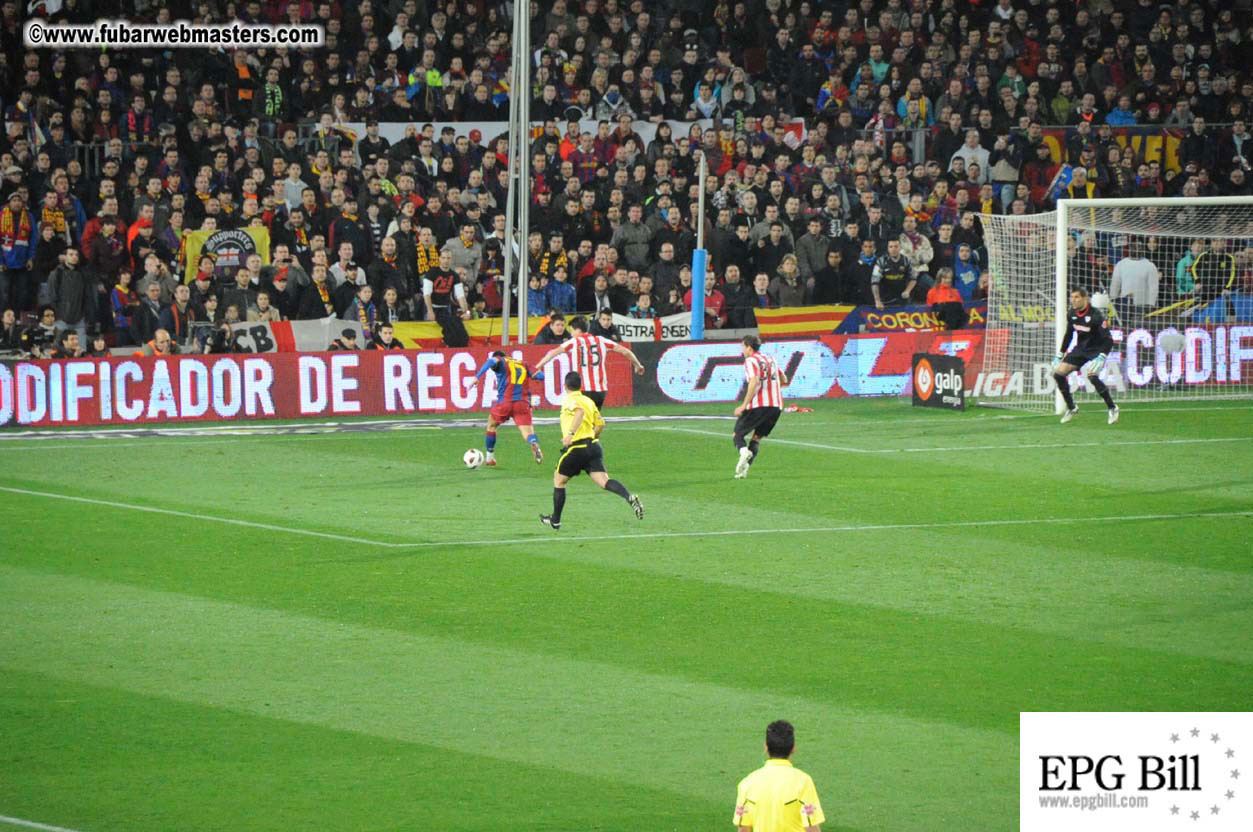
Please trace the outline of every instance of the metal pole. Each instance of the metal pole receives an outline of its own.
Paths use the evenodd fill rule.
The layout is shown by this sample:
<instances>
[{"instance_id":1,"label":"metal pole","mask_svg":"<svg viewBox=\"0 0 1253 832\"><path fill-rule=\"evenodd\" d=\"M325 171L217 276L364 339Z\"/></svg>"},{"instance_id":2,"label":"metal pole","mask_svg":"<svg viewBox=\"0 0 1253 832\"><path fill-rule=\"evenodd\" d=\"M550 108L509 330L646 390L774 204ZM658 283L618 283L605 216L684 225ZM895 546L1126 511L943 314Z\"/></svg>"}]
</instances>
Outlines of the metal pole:
<instances>
[{"instance_id":1,"label":"metal pole","mask_svg":"<svg viewBox=\"0 0 1253 832\"><path fill-rule=\"evenodd\" d=\"M528 256L529 214L531 187L530 156L530 84L531 70L529 2L518 1L515 6L519 20L519 38L514 50L519 57L519 107L517 130L520 137L518 193L519 228L518 309L517 339L519 344L527 343L528 337L526 293L528 289Z\"/></svg>"},{"instance_id":2,"label":"metal pole","mask_svg":"<svg viewBox=\"0 0 1253 832\"><path fill-rule=\"evenodd\" d=\"M704 340L705 312L705 290L707 255L704 245L705 198L707 167L705 155L702 149L699 158L699 183L697 229L697 246L693 253L692 264L692 294L690 334L691 340Z\"/></svg>"},{"instance_id":3,"label":"metal pole","mask_svg":"<svg viewBox=\"0 0 1253 832\"><path fill-rule=\"evenodd\" d=\"M1073 201L1068 199L1058 199L1057 204L1055 238L1055 315L1054 328L1055 334L1054 343L1059 345L1066 332L1069 300L1068 279L1068 236L1069 212ZM1063 414L1066 406L1060 390L1055 390L1055 414ZM1060 347L1065 350L1066 345Z\"/></svg>"},{"instance_id":4,"label":"metal pole","mask_svg":"<svg viewBox=\"0 0 1253 832\"><path fill-rule=\"evenodd\" d=\"M514 49L514 58L510 67L509 114L506 214L506 236L504 242L504 293L501 323L501 346L509 346L509 326L512 312L513 260L513 243L515 214L516 182L519 152L519 145L516 127L519 104L517 54L518 50ZM512 38L515 44L518 40L519 26L519 17L516 4ZM519 306L524 303L523 294L519 291Z\"/></svg>"}]
</instances>

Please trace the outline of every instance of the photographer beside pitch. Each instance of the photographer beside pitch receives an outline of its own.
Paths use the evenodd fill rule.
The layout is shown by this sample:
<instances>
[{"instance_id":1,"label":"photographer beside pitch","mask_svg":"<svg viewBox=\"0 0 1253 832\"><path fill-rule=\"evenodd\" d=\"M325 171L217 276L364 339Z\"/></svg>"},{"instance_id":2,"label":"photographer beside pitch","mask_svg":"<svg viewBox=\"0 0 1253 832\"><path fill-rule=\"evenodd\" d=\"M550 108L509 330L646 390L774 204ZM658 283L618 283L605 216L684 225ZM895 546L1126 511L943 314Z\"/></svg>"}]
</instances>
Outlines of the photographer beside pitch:
<instances>
[{"instance_id":1,"label":"photographer beside pitch","mask_svg":"<svg viewBox=\"0 0 1253 832\"><path fill-rule=\"evenodd\" d=\"M1067 327L1056 356L1053 377L1068 409L1060 420L1063 424L1072 420L1078 411L1068 381L1068 374L1080 369L1108 406L1108 425L1118 421L1119 411L1107 386L1098 378L1114 341L1108 330L1103 313L1091 305L1087 292L1082 288L1074 288L1070 294L1071 308L1068 315ZM1076 343L1070 353L1065 350L1077 334Z\"/></svg>"}]
</instances>

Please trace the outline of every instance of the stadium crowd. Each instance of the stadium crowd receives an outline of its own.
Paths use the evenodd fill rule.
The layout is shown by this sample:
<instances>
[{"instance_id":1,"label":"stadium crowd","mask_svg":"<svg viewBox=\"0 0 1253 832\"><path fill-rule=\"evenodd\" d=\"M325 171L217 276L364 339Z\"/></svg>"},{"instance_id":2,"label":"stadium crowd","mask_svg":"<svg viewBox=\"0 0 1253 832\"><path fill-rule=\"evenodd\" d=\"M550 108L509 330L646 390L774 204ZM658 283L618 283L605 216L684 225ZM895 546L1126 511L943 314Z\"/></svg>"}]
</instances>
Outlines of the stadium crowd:
<instances>
[{"instance_id":1,"label":"stadium crowd","mask_svg":"<svg viewBox=\"0 0 1253 832\"><path fill-rule=\"evenodd\" d=\"M1125 0L1070 4L1052 0L860 0L854 3L813 0L553 0L532 3L532 119L543 124L523 159L532 181L525 306L532 316L601 311L646 318L691 308L691 256L702 222L710 255L705 287L709 326L751 328L755 309L821 303L933 304L960 325L962 304L987 293L980 214L1046 211L1059 195L1096 197L1249 194L1248 110L1253 104L1253 19L1220 2ZM437 320L450 344L463 337L462 318L499 315L502 305L507 144L502 136L458 129L455 123L506 121L511 27L503 4L489 0L238 0L39 0L30 7L57 23L123 17L139 22L317 22L325 27L325 45L316 50L34 50L21 43L24 8L6 0L0 22L4 132L0 149L1 349L48 356L130 345L152 352L170 351L200 324L335 317L362 322L368 333L400 320ZM271 251L223 272L209 255L187 267L189 231L266 227ZM1178 167L1117 139L1126 129L1148 125L1177 131ZM699 164L708 164L706 216L697 216ZM230 340L209 336L196 349L230 350ZM1057 159L1044 130L1062 125ZM393 142L379 126L404 123ZM342 126L365 123L361 136Z\"/></svg>"}]
</instances>

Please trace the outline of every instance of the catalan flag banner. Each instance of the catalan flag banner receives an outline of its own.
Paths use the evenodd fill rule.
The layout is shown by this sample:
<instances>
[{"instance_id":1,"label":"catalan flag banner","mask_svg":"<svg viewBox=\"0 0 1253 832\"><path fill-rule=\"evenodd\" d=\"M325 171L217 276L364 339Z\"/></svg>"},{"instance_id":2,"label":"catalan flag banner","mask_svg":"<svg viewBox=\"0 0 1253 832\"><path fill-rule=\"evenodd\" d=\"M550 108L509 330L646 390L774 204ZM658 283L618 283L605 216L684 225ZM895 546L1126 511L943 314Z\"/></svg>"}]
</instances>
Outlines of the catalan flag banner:
<instances>
[{"instance_id":1,"label":"catalan flag banner","mask_svg":"<svg viewBox=\"0 0 1253 832\"><path fill-rule=\"evenodd\" d=\"M434 322L401 322L394 325L394 336L407 348L431 349L444 347L441 326ZM500 318L482 318L463 321L471 346L488 346L500 343L502 323ZM532 317L527 319L527 341L529 344L548 321L547 317ZM511 341L516 333L516 321L512 321L510 331Z\"/></svg>"},{"instance_id":2,"label":"catalan flag banner","mask_svg":"<svg viewBox=\"0 0 1253 832\"><path fill-rule=\"evenodd\" d=\"M813 306L754 310L759 335L766 338L805 335L819 336L833 333L857 307L850 305L817 305Z\"/></svg>"}]
</instances>

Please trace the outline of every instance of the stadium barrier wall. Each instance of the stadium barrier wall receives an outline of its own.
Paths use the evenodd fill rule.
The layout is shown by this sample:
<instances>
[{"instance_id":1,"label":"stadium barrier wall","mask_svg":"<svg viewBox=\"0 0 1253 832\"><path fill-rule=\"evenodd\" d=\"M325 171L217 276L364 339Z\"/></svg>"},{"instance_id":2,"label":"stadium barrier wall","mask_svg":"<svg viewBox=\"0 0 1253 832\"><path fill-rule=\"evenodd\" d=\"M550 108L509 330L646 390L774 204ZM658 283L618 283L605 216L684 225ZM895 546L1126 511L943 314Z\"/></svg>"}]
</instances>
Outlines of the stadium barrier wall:
<instances>
[{"instance_id":1,"label":"stadium barrier wall","mask_svg":"<svg viewBox=\"0 0 1253 832\"><path fill-rule=\"evenodd\" d=\"M982 329L939 332L896 332L862 335L827 335L815 338L769 340L763 343L763 352L773 357L792 381L783 391L786 399L841 398L853 396L902 396L911 393L911 363L914 352L935 353L960 357L965 361L967 386L975 382L981 362L985 333ZM744 387L743 357L740 342L705 342L638 344L632 345L649 372L635 379L634 402L638 404L732 402L742 396Z\"/></svg>"},{"instance_id":2,"label":"stadium barrier wall","mask_svg":"<svg viewBox=\"0 0 1253 832\"><path fill-rule=\"evenodd\" d=\"M494 348L472 347L464 349L126 357L56 361L37 360L0 362L0 425L37 427L127 425L162 423L486 412L495 396L493 375L470 394L469 381ZM990 399L1020 393L1026 384L1050 390L1052 372L1047 362L1008 373L982 373L983 352L998 349L1008 334L1005 330L968 329L956 331L900 331L769 340L762 346L793 379L784 394L789 399L911 395L911 360L914 353L946 354L964 359L967 396ZM682 403L731 403L743 395L742 347L738 341L702 342L638 342L631 345L647 369L643 376L633 376L627 359L610 354L608 407ZM1115 387L1167 384L1187 388L1239 383L1253 368L1253 325L1187 327L1183 353L1169 353L1160 346L1161 337L1174 329L1112 331L1116 344L1102 377ZM533 388L542 409L559 406L562 379L570 366L567 356L559 356ZM524 362L536 362L549 348L541 346L510 347L506 352Z\"/></svg>"}]
</instances>

